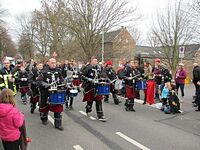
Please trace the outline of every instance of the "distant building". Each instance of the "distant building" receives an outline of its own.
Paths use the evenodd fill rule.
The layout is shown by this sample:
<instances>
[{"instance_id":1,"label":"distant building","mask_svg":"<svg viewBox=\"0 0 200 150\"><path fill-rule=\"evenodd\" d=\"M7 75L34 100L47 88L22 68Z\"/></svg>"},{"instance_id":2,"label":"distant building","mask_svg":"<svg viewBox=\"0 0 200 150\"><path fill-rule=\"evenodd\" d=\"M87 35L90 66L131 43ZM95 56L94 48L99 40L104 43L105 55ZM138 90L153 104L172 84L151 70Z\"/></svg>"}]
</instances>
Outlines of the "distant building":
<instances>
[{"instance_id":1,"label":"distant building","mask_svg":"<svg viewBox=\"0 0 200 150\"><path fill-rule=\"evenodd\" d=\"M190 77L192 77L192 72L193 66L192 66L194 62L198 62L200 66L200 44L192 44L190 45L185 45L185 57L183 58L183 62L185 65L185 69L186 69L189 76ZM160 58L165 64L166 62L166 58L163 51L162 47L158 47L140 46L136 46L136 55L140 55L143 60L147 60L152 63L153 63L155 58Z\"/></svg>"},{"instance_id":2,"label":"distant building","mask_svg":"<svg viewBox=\"0 0 200 150\"><path fill-rule=\"evenodd\" d=\"M115 66L118 65L118 61L123 58L127 59L134 58L135 54L136 43L135 41L129 32L126 28L127 27L122 27L122 28L117 30L106 33L105 32L104 39L104 57L106 62L106 60L110 60L114 61L114 64ZM101 47L102 43L101 41L99 48L101 51Z\"/></svg>"}]
</instances>

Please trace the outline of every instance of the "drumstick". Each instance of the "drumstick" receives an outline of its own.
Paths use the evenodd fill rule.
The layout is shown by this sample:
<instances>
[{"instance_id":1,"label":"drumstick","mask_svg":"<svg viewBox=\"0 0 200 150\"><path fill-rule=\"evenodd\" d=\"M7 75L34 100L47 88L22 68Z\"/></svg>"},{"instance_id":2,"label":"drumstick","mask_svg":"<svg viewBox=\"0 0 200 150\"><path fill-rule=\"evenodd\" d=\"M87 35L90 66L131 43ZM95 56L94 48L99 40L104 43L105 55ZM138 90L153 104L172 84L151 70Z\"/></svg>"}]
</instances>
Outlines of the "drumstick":
<instances>
[{"instance_id":1,"label":"drumstick","mask_svg":"<svg viewBox=\"0 0 200 150\"><path fill-rule=\"evenodd\" d=\"M138 74L134 76L131 78L133 79L140 75L141 74ZM127 79L130 77L125 77Z\"/></svg>"}]
</instances>

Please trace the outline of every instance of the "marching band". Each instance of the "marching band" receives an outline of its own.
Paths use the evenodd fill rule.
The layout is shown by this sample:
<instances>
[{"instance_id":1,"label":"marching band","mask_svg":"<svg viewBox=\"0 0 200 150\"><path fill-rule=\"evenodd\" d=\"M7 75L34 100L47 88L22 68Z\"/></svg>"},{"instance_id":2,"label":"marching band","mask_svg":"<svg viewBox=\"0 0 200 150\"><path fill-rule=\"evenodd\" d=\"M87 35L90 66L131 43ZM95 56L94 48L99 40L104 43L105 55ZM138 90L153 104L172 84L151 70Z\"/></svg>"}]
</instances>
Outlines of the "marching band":
<instances>
[{"instance_id":1,"label":"marching band","mask_svg":"<svg viewBox=\"0 0 200 150\"><path fill-rule=\"evenodd\" d=\"M176 109L176 113L180 108L179 102L171 85L168 85L172 78L168 70L160 65L160 59L155 59L155 66L152 68L149 62L144 62L144 64L141 68L137 60L132 59L126 63L120 65L116 72L113 68L113 62L109 59L105 64L99 65L97 58L93 55L90 62L85 65L80 65L73 60L70 61L66 60L62 66L55 58L50 58L46 64L32 61L27 65L21 60L17 62L16 68L10 67L10 63L8 60L4 60L4 67L0 72L0 89L7 88L12 89L15 95L17 89L20 91L23 104L26 105L28 99L27 96L29 97L31 105L30 111L33 115L37 105L39 106L40 117L43 125L47 125L48 113L50 111L54 112L54 126L59 130L64 130L62 123L62 119L63 105L65 105L66 109L73 110L73 103L74 99L83 87L83 102L86 102L85 111L88 116L92 110L93 103L95 102L97 117L99 121L105 122L106 120L104 115L102 101L109 103L109 96L111 92L115 104L117 105L121 103L118 97L119 93L124 93L125 101L125 111L135 111L134 106L134 100L140 97L139 91L144 91L145 98L143 104L149 103L150 105L154 103L154 97L161 98L163 101L163 105L162 109L168 108L167 102L170 100L171 108ZM159 90L164 92L159 94ZM172 99L176 99L172 103ZM157 91L154 93L154 88ZM177 105L171 105L175 103Z\"/></svg>"}]
</instances>

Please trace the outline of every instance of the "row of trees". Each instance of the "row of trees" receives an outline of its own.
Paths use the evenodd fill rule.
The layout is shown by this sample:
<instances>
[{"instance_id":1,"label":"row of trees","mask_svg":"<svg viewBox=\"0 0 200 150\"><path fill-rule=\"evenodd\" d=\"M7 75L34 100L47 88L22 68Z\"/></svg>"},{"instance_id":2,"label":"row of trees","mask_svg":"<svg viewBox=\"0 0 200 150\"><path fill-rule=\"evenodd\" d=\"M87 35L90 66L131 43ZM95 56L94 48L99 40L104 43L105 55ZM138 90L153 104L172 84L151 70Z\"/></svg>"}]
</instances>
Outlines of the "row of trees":
<instances>
[{"instance_id":1,"label":"row of trees","mask_svg":"<svg viewBox=\"0 0 200 150\"><path fill-rule=\"evenodd\" d=\"M14 42L13 42L11 37L8 32L8 29L6 28L6 24L3 19L3 18L6 14L6 10L1 7L1 4L0 6L0 58L2 58L4 56L15 56L16 52L17 52L16 50L16 46Z\"/></svg>"},{"instance_id":2,"label":"row of trees","mask_svg":"<svg viewBox=\"0 0 200 150\"><path fill-rule=\"evenodd\" d=\"M110 0L112 1L104 0L43 0L41 8L39 10L35 10L29 17L23 15L19 20L21 27L21 31L18 46L19 46L19 50L25 58L25 55L31 58L35 52L43 58L47 55L52 53L52 52L56 51L61 58L63 57L68 58L74 54L78 54L79 58L83 60L89 60L91 56L92 56L98 53L98 47L101 41L101 36L102 32L106 32L125 23L133 23L137 21L141 16L136 12L136 8L129 8L128 3L124 0Z\"/></svg>"},{"instance_id":3,"label":"row of trees","mask_svg":"<svg viewBox=\"0 0 200 150\"><path fill-rule=\"evenodd\" d=\"M55 51L57 52L60 58L78 57L83 60L88 60L93 55L99 54L99 45L101 42L101 34L115 28L128 23L133 25L142 17L137 12L137 8L130 8L128 4L125 0L112 0L110 1L106 0L42 0L40 9L34 11L28 16L22 16L18 19L21 27L19 37L18 48L24 58L28 59L32 58L36 55L43 58ZM167 60L171 70L175 71L178 61L179 63L178 52L180 46L199 41L200 27L199 17L200 15L200 0L193 0L186 3L182 0L169 0L168 8L159 12L158 14L154 16L151 33L149 35L149 40L152 47L162 47L164 52L165 57ZM140 34L136 34L136 38L140 37ZM5 37L9 37L6 31ZM2 37L0 46L2 47ZM4 33L2 29L0 34ZM138 32L133 28L135 32ZM2 26L0 26L3 30Z\"/></svg>"},{"instance_id":4,"label":"row of trees","mask_svg":"<svg viewBox=\"0 0 200 150\"><path fill-rule=\"evenodd\" d=\"M148 38L149 41L151 46L156 48L157 47L162 47L164 53L164 57L167 58L167 62L169 66L173 73L174 73L180 60L179 55L179 47L185 45L193 43L199 43L200 32L200 23L199 19L200 15L200 0L196 0L188 1L188 3L182 0L174 0L176 1L170 0L169 3L168 8L164 11L160 12L155 16L151 30L151 32Z\"/></svg>"}]
</instances>

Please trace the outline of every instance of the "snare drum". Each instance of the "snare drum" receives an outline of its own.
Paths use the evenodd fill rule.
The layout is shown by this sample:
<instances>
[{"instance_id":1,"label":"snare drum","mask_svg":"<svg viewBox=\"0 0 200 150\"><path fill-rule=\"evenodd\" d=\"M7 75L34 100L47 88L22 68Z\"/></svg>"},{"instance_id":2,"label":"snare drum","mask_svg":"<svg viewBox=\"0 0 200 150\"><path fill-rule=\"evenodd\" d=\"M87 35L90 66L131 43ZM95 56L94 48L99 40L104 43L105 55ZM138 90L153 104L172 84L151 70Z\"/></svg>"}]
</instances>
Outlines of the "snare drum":
<instances>
[{"instance_id":1,"label":"snare drum","mask_svg":"<svg viewBox=\"0 0 200 150\"><path fill-rule=\"evenodd\" d=\"M109 95L110 91L110 87L109 83L104 82L101 82L97 83L96 87L96 91L97 95Z\"/></svg>"},{"instance_id":2,"label":"snare drum","mask_svg":"<svg viewBox=\"0 0 200 150\"><path fill-rule=\"evenodd\" d=\"M70 91L70 97L76 97L78 94L78 90L73 89L71 90Z\"/></svg>"},{"instance_id":3,"label":"snare drum","mask_svg":"<svg viewBox=\"0 0 200 150\"><path fill-rule=\"evenodd\" d=\"M143 90L147 88L146 81L147 80L138 80L140 81L136 81L135 88L138 90Z\"/></svg>"},{"instance_id":4,"label":"snare drum","mask_svg":"<svg viewBox=\"0 0 200 150\"><path fill-rule=\"evenodd\" d=\"M49 99L48 100L50 104L64 104L65 103L66 91L67 90L59 90L53 89L49 89Z\"/></svg>"}]
</instances>

